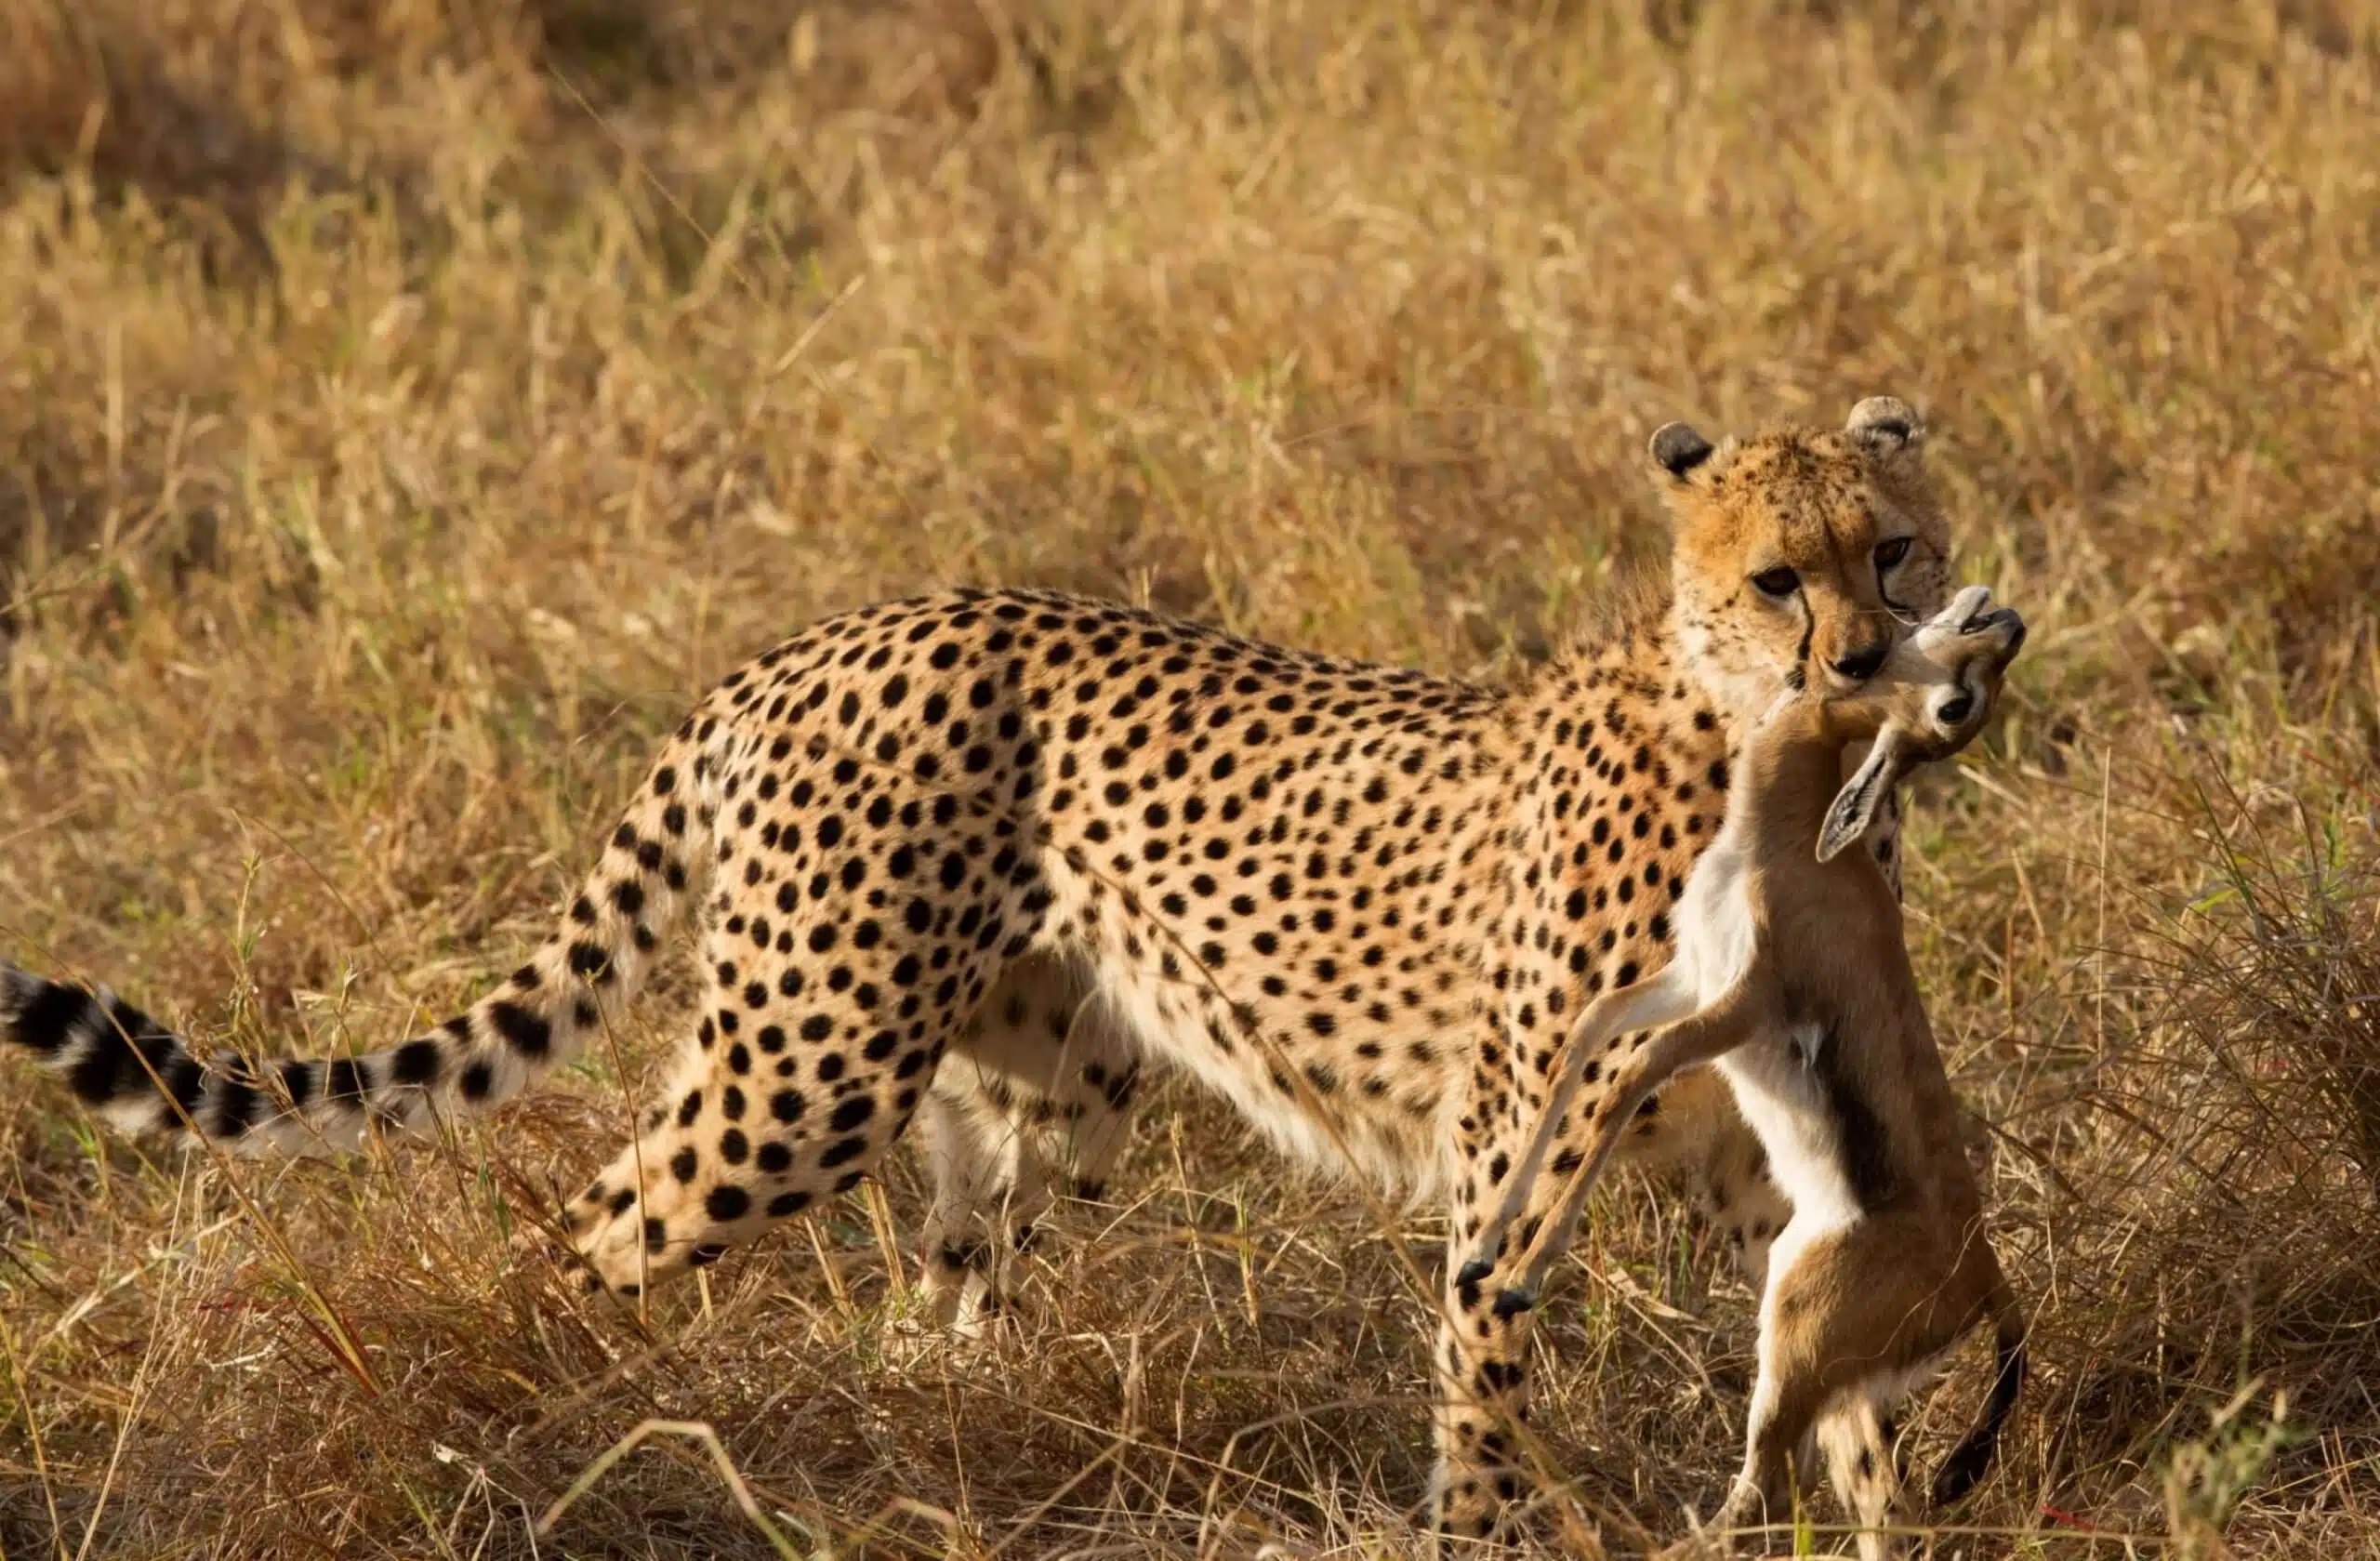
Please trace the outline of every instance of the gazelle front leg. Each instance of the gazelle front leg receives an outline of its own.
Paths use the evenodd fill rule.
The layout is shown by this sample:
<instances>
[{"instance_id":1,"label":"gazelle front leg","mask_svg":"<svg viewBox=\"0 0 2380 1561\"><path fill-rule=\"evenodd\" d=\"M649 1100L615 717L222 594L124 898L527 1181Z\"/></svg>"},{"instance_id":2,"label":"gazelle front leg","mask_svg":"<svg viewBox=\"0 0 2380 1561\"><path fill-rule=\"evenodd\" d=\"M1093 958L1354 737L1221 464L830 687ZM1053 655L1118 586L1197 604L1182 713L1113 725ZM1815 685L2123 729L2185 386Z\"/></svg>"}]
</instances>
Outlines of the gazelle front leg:
<instances>
[{"instance_id":1,"label":"gazelle front leg","mask_svg":"<svg viewBox=\"0 0 2380 1561\"><path fill-rule=\"evenodd\" d=\"M1539 1294L1553 1263L1566 1250L1587 1196L1621 1144L1624 1133L1645 1101L1679 1072L1724 1054L1752 1036L1770 1011L1767 983L1755 969L1714 1002L1692 1012L1691 976L1674 965L1639 992L1606 995L1590 1006L1574 1028L1562 1070L1508 1186L1473 1245L1476 1259L1493 1263L1516 1213L1539 1203L1552 1215L1551 1240L1525 1241L1533 1250L1514 1282L1532 1298ZM1584 1153L1569 1167L1549 1155L1555 1142L1572 1134L1567 1112L1583 1080L1593 1074L1599 1093L1582 1110L1578 1132L1585 1138ZM1670 1027L1648 1035L1643 1026L1673 1021Z\"/></svg>"},{"instance_id":2,"label":"gazelle front leg","mask_svg":"<svg viewBox=\"0 0 2380 1561\"><path fill-rule=\"evenodd\" d=\"M1465 1180L1458 1186L1449 1252L1474 1254L1459 1266L1450 1259L1435 1368L1440 1386L1435 1505L1441 1535L1492 1538L1525 1485L1514 1436L1527 1414L1526 1362L1534 1313L1553 1266L1568 1247L1594 1174L1610 1158L1638 1105L1677 1068L1721 1053L1742 1042L1767 1006L1741 983L1727 998L1653 1038L1611 1026L1672 1012L1686 999L1675 989L1592 1008L1572 1038L1613 1064L1603 1089L1573 1127L1567 1109L1588 1064L1577 1058L1536 1123L1480 1108L1469 1114L1483 1128L1477 1154L1464 1154ZM1555 1146L1573 1135L1593 1137L1584 1156Z\"/></svg>"}]
</instances>

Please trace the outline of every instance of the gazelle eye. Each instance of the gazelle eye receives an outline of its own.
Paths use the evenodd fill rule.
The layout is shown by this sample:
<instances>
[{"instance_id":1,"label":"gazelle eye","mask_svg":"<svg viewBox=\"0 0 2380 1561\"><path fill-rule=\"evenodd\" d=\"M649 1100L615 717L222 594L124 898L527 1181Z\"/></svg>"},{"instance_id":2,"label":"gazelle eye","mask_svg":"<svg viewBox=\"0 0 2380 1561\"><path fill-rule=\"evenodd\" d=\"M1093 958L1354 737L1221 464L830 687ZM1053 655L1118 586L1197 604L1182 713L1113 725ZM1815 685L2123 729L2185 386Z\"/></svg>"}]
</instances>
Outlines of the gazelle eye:
<instances>
[{"instance_id":1,"label":"gazelle eye","mask_svg":"<svg viewBox=\"0 0 2380 1561\"><path fill-rule=\"evenodd\" d=\"M1790 566L1779 565L1752 575L1752 582L1763 594L1775 599L1788 598L1796 591L1800 583L1797 572Z\"/></svg>"},{"instance_id":2,"label":"gazelle eye","mask_svg":"<svg viewBox=\"0 0 2380 1561\"><path fill-rule=\"evenodd\" d=\"M1897 566L1908 556L1911 544L1911 537L1903 536L1889 539L1877 545L1872 555L1879 570L1888 570Z\"/></svg>"}]
</instances>

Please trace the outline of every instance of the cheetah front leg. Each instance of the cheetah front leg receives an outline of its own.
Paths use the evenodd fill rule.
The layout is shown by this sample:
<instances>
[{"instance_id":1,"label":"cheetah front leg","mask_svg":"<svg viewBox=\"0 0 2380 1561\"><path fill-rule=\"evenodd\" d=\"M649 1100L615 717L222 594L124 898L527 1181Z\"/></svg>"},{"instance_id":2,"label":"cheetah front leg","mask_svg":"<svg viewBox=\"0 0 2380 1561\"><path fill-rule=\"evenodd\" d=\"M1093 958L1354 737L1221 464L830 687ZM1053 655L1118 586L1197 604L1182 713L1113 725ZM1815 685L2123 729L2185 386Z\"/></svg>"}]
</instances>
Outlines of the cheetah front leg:
<instances>
[{"instance_id":1,"label":"cheetah front leg","mask_svg":"<svg viewBox=\"0 0 2380 1561\"><path fill-rule=\"evenodd\" d=\"M1480 1156L1467 1160L1450 1222L1448 1272L1433 1362L1436 1387L1436 1465L1432 1483L1432 1524L1442 1552L1449 1540L1497 1541L1508 1539L1514 1506L1528 1488L1516 1440L1529 1414L1527 1366L1539 1293L1522 1282L1527 1271L1544 1268L1568 1244L1559 1205L1569 1181L1567 1175L1538 1176L1493 1257L1465 1256L1483 1250L1484 1212L1494 1209L1527 1144L1532 1122L1508 1124L1483 1138ZM1574 1162L1563 1149L1553 1163L1567 1171Z\"/></svg>"},{"instance_id":2,"label":"cheetah front leg","mask_svg":"<svg viewBox=\"0 0 2380 1561\"><path fill-rule=\"evenodd\" d=\"M1889 1530L1909 1520L1902 1505L1902 1471L1895 1422L1881 1411L1875 1394L1854 1392L1822 1416L1818 1426L1818 1442L1831 1486L1844 1508L1861 1527L1858 1541L1862 1561L1890 1561L1902 1551Z\"/></svg>"},{"instance_id":3,"label":"cheetah front leg","mask_svg":"<svg viewBox=\"0 0 2380 1561\"><path fill-rule=\"evenodd\" d=\"M1491 1187L1467 1188L1456 1201L1433 1367L1438 1392L1435 1414L1436 1462L1431 1487L1431 1524L1442 1550L1447 1540L1494 1541L1504 1537L1509 1506L1524 1493L1524 1475L1516 1456L1515 1431L1527 1422L1528 1409L1526 1366L1533 1323L1534 1299L1498 1288L1496 1264L1462 1261L1468 1212L1494 1195ZM1512 1144L1495 1151L1509 1158ZM1543 1213L1533 1208L1527 1220Z\"/></svg>"},{"instance_id":4,"label":"cheetah front leg","mask_svg":"<svg viewBox=\"0 0 2380 1561\"><path fill-rule=\"evenodd\" d=\"M1765 984L1739 980L1714 1000L1698 1009L1699 973L1681 962L1639 988L1605 994L1580 1016L1567 1038L1559 1070L1536 1110L1515 1109L1516 1091L1475 1105L1470 1120L1489 1125L1484 1156L1471 1157L1459 1192L1454 1251L1471 1256L1452 1276L1441 1343L1440 1530L1477 1538L1495 1537L1503 1507L1518 1494L1523 1480L1510 1462L1508 1429L1526 1420L1525 1361L1530 1322L1554 1264L1567 1249L1588 1192L1621 1145L1643 1102L1678 1071L1726 1053L1766 1021L1772 1007Z\"/></svg>"},{"instance_id":5,"label":"cheetah front leg","mask_svg":"<svg viewBox=\"0 0 2380 1561\"><path fill-rule=\"evenodd\" d=\"M1568 1123L1549 1146L1554 1174L1532 1176L1511 1210L1502 1208L1532 1144L1540 1118L1475 1090L1457 1162L1458 1177L1449 1224L1446 1283L1433 1362L1438 1391L1435 1415L1436 1463L1432 1483L1432 1525L1442 1549L1447 1540L1496 1541L1506 1537L1511 1506L1527 1489L1515 1439L1528 1416L1527 1362L1539 1293L1523 1277L1547 1267L1570 1240L1561 1207L1579 1157L1571 1142L1578 1125Z\"/></svg>"},{"instance_id":6,"label":"cheetah front leg","mask_svg":"<svg viewBox=\"0 0 2380 1561\"><path fill-rule=\"evenodd\" d=\"M1765 1149L1738 1109L1731 1088L1719 1069L1707 1065L1686 1070L1663 1086L1626 1131L1619 1160L1680 1177L1695 1189L1704 1215L1727 1242L1743 1280L1756 1297L1765 1289L1769 1248L1792 1217L1792 1206L1770 1174Z\"/></svg>"}]
</instances>

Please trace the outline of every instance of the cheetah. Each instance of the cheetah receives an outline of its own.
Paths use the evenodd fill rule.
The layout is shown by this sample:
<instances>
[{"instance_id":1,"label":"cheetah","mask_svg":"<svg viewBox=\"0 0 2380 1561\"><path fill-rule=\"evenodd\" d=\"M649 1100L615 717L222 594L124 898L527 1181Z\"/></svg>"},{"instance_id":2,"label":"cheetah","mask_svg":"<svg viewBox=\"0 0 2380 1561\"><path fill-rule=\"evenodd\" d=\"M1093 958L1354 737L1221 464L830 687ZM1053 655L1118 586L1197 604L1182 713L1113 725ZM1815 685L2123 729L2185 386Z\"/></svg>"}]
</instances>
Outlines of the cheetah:
<instances>
[{"instance_id":1,"label":"cheetah","mask_svg":"<svg viewBox=\"0 0 2380 1561\"><path fill-rule=\"evenodd\" d=\"M1448 1205L1453 1251L1471 1244L1537 1122L1567 1016L1659 971L1691 865L1717 832L1740 734L1782 687L1856 688L1945 596L1950 534L1909 405L1875 396L1835 430L1788 426L1717 445L1673 426L1654 442L1648 470L1673 525L1669 577L1620 592L1605 625L1508 690L1239 639L1197 622L1048 591L956 589L864 607L815 623L723 677L665 744L555 933L489 995L434 1032L362 1056L258 1065L201 1062L179 1038L110 991L0 973L0 1032L64 1074L80 1098L120 1127L206 1137L237 1151L340 1149L492 1107L582 1051L634 991L680 919L701 921L702 1009L659 1105L563 1215L591 1285L634 1298L855 1185L916 1121L938 1182L925 1236L927 1287L945 1312L997 1298L987 1272L1059 1189L1096 1189L1144 1068L1157 1062L1192 1075L1290 1154ZM1432 1523L1455 1536L1498 1532L1523 1484L1507 1424L1526 1411L1530 1316L1492 1303L1499 1288L1449 1264L1433 1369L1440 1386ZM1744 1226L1751 1271L1789 1210L1708 1069L1672 1085ZM1887 809L1871 845L1891 871L1897 814ZM1641 1153L1685 1154L1653 1114ZM1523 1262L1544 1234L1532 1208L1511 1246Z\"/></svg>"},{"instance_id":2,"label":"cheetah","mask_svg":"<svg viewBox=\"0 0 2380 1561\"><path fill-rule=\"evenodd\" d=\"M2026 628L1977 586L1897 647L1877 676L1852 694L1790 696L1749 735L1716 840L1696 866L1676 915L1676 955L1656 978L1595 999L1579 1017L1537 1133L1478 1243L1479 1261L1492 1265L1510 1221L1537 1197L1543 1161L1579 1087L1603 1074L1590 1145L1549 1217L1555 1232L1567 1231L1637 1105L1675 1071L1715 1060L1768 1152L1795 1211L1771 1254L1743 1468L1718 1523L1733 1529L1781 1516L1794 1457L1814 1430L1838 1497L1859 1521L1862 1561L1897 1556L1898 1478L1890 1412L1972 1326L1992 1319L1999 1370L1981 1420L1947 1460L1933 1491L1937 1503L1958 1501L1987 1468L2024 1377L2024 1319L1984 1232L1980 1194L1961 1145L1956 1105L1906 951L1898 900L1865 852L1844 852L1901 774L1960 750L1981 730ZM1553 1248L1542 1244L1505 1293L1527 1304L1542 1286ZM1866 761L1838 791L1842 749L1872 739Z\"/></svg>"}]
</instances>

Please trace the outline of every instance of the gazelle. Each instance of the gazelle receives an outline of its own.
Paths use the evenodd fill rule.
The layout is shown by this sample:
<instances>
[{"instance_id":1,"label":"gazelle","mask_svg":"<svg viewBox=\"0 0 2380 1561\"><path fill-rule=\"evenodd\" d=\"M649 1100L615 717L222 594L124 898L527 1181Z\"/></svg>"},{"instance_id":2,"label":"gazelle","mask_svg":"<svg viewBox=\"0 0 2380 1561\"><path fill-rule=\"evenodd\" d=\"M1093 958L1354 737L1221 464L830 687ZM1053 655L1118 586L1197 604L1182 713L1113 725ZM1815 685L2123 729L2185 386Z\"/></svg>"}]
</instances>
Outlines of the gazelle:
<instances>
[{"instance_id":1,"label":"gazelle","mask_svg":"<svg viewBox=\"0 0 2380 1561\"><path fill-rule=\"evenodd\" d=\"M1899 1482L1889 1414L1973 1326L1988 1317L1994 1326L1999 1372L1983 1415L1937 1472L1934 1501L1956 1501L1984 1472L2024 1376L2024 1316L1986 1238L1978 1188L1961 1147L1955 1104L1906 952L1899 902L1875 860L1854 845L1897 782L1917 764L1952 755L1978 733L2026 632L2020 619L1976 586L1901 643L1878 673L1850 693L1790 693L1754 728L1740 754L1721 834L1692 872L1678 909L1676 956L1650 981L1598 997L1578 1018L1531 1144L1478 1240L1476 1269L1492 1263L1525 1205L1581 1082L1601 1082L1581 1160L1551 1211L1554 1239L1540 1243L1503 1303L1531 1306L1585 1199L1643 1102L1681 1069L1713 1062L1729 1081L1793 1210L1769 1254L1743 1467L1717 1524L1731 1529L1781 1517L1793 1469L1815 1433L1838 1495L1859 1521L1865 1561L1889 1555ZM1846 746L1872 736L1871 753L1846 783L1840 765Z\"/></svg>"}]
</instances>

